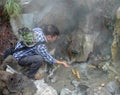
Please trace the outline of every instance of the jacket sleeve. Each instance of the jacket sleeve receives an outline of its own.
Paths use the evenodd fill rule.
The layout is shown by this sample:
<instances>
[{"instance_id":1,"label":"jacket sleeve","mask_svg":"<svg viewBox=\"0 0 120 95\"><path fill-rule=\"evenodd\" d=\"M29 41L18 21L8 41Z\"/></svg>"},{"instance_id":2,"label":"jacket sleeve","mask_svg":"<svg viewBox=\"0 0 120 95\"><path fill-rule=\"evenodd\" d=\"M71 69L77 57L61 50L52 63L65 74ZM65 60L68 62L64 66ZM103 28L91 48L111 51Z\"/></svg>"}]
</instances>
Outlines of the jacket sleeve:
<instances>
[{"instance_id":1,"label":"jacket sleeve","mask_svg":"<svg viewBox=\"0 0 120 95\"><path fill-rule=\"evenodd\" d=\"M44 59L46 61L49 63L54 64L56 63L56 59L51 56L50 53L49 54L45 44L41 44L37 46L36 49L36 53L41 55Z\"/></svg>"}]
</instances>

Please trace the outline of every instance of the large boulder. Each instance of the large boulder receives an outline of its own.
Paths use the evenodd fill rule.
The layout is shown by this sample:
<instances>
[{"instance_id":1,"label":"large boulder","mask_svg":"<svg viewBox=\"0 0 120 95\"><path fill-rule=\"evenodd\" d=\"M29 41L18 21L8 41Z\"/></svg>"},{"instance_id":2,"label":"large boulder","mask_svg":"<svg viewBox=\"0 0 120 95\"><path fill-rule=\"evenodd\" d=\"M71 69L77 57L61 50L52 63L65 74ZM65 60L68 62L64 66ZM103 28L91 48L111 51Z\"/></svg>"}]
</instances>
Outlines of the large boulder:
<instances>
[{"instance_id":1,"label":"large boulder","mask_svg":"<svg viewBox=\"0 0 120 95\"><path fill-rule=\"evenodd\" d=\"M14 74L4 71L0 71L0 76L1 74L0 81L1 85L0 86L0 91L1 95L14 95L12 94L17 95L19 94L22 95L20 94L25 95L34 95L34 93L35 93L37 89L34 83L29 79L25 76L21 74L14 73Z\"/></svg>"}]
</instances>

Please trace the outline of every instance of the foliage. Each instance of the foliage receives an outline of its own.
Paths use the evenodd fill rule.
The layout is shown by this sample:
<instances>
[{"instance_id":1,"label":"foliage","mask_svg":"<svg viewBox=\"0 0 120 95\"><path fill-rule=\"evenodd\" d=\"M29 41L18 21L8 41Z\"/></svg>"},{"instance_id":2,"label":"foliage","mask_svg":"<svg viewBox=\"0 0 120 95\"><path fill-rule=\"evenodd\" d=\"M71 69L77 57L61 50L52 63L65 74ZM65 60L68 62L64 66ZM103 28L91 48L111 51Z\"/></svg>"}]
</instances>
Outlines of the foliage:
<instances>
[{"instance_id":1,"label":"foliage","mask_svg":"<svg viewBox=\"0 0 120 95\"><path fill-rule=\"evenodd\" d=\"M21 11L21 7L20 3L16 0L7 0L4 6L4 12L8 14L9 17L15 17L20 15Z\"/></svg>"}]
</instances>

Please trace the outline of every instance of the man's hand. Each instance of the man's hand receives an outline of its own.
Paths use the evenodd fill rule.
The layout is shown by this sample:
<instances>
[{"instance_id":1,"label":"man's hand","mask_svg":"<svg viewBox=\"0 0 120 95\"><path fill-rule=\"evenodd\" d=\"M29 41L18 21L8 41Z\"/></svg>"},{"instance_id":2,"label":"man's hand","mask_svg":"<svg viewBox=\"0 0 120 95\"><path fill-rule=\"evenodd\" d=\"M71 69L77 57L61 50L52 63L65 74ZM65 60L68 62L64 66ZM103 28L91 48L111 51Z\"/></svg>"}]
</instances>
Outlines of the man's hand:
<instances>
[{"instance_id":1,"label":"man's hand","mask_svg":"<svg viewBox=\"0 0 120 95\"><path fill-rule=\"evenodd\" d=\"M58 61L55 63L64 65L64 67L69 67L69 65L65 62Z\"/></svg>"},{"instance_id":2,"label":"man's hand","mask_svg":"<svg viewBox=\"0 0 120 95\"><path fill-rule=\"evenodd\" d=\"M64 67L69 67L69 65L67 63L63 62L62 65L63 63Z\"/></svg>"}]
</instances>

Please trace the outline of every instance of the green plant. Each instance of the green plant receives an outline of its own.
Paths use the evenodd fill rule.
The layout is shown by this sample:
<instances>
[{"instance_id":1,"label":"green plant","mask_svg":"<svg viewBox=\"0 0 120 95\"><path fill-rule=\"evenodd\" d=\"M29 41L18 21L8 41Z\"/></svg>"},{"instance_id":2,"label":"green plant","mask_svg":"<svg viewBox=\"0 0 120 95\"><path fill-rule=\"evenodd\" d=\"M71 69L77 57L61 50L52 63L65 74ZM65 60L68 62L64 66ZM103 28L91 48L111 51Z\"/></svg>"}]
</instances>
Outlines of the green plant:
<instances>
[{"instance_id":1,"label":"green plant","mask_svg":"<svg viewBox=\"0 0 120 95\"><path fill-rule=\"evenodd\" d=\"M9 17L15 17L20 15L21 11L21 7L20 2L19 2L16 0L7 0L4 6L4 12L8 14Z\"/></svg>"}]
</instances>

